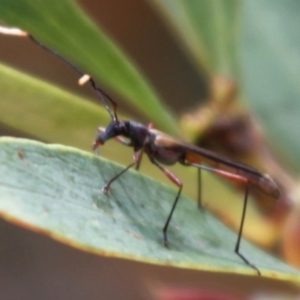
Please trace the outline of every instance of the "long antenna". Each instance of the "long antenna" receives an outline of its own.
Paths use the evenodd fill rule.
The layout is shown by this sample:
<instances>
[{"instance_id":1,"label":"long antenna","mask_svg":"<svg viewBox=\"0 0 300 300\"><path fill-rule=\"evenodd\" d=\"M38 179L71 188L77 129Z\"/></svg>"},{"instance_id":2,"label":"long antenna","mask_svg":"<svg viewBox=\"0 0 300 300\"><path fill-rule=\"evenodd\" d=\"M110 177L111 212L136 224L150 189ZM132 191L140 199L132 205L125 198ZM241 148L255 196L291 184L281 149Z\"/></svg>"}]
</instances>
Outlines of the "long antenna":
<instances>
[{"instance_id":1,"label":"long antenna","mask_svg":"<svg viewBox=\"0 0 300 300\"><path fill-rule=\"evenodd\" d=\"M47 51L61 59L81 76L78 82L80 85L84 85L87 81L95 91L98 97L111 117L114 122L118 122L117 112L117 104L104 90L97 86L92 76L83 72L75 65L67 59L57 52L53 50L37 40L36 38L29 33L21 30L17 28L11 28L0 26L0 33L8 35L13 35L22 37L26 37L28 38L37 45ZM111 104L113 109L110 108L106 100L107 98Z\"/></svg>"}]
</instances>

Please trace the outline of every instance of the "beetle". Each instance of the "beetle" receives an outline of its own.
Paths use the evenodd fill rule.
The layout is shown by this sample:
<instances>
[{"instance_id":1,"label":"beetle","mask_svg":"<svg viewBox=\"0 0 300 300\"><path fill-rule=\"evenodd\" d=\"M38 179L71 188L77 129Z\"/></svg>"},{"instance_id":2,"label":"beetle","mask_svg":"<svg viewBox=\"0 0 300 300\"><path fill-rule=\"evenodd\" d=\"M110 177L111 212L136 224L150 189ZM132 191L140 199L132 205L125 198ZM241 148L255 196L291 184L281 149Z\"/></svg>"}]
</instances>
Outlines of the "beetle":
<instances>
[{"instance_id":1,"label":"beetle","mask_svg":"<svg viewBox=\"0 0 300 300\"><path fill-rule=\"evenodd\" d=\"M102 190L105 193L109 192L110 185L134 165L138 170L143 154L147 155L151 163L160 169L178 188L178 190L163 228L163 242L167 247L168 241L167 231L175 209L181 194L183 186L182 181L164 166L172 165L178 163L184 166L189 166L198 168L198 173L199 179L201 178L200 171L205 170L213 173L230 181L237 182L245 186L244 200L242 214L237 241L235 247L235 253L249 266L254 269L260 274L259 269L253 264L239 251L245 218L249 192L249 188L253 188L277 200L280 196L280 192L277 186L270 176L262 173L253 167L247 165L211 151L182 141L154 128L152 124L146 125L130 120L119 120L117 113L117 103L103 90L97 86L93 78L89 75L84 73L76 66L58 53L43 44L34 38L31 34L16 28L8 28L0 26L0 33L26 37L39 46L53 54L61 59L76 71L80 75L79 84L82 85L89 83L96 92L98 97L111 117L111 123L105 128L99 126L97 136L92 146L95 151L107 141L113 138L126 146L133 148L134 154L134 161L108 181ZM199 191L198 196L198 206L201 206L201 195Z\"/></svg>"}]
</instances>

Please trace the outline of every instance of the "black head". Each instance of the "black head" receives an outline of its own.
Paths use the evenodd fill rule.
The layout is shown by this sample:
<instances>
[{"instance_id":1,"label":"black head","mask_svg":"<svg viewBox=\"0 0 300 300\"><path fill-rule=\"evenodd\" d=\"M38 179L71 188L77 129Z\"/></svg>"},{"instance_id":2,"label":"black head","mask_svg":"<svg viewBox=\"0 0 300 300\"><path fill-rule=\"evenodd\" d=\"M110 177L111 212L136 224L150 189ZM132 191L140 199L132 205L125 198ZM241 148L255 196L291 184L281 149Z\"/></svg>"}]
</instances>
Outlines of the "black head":
<instances>
[{"instance_id":1,"label":"black head","mask_svg":"<svg viewBox=\"0 0 300 300\"><path fill-rule=\"evenodd\" d=\"M127 136L128 128L128 121L122 121L118 120L118 121L113 120L107 127L104 132L99 133L94 143L93 144L93 149L95 150L98 146L102 145L108 140L112 138L116 137L120 135Z\"/></svg>"},{"instance_id":2,"label":"black head","mask_svg":"<svg viewBox=\"0 0 300 300\"><path fill-rule=\"evenodd\" d=\"M120 120L116 121L113 120L108 126L105 130L101 130L93 144L93 148L94 150L105 143L106 141L110 139L118 136L122 136L128 139L129 141L127 145L133 147L137 150L143 147L144 144L149 135L149 131L148 127L140 123L132 121L124 121Z\"/></svg>"}]
</instances>

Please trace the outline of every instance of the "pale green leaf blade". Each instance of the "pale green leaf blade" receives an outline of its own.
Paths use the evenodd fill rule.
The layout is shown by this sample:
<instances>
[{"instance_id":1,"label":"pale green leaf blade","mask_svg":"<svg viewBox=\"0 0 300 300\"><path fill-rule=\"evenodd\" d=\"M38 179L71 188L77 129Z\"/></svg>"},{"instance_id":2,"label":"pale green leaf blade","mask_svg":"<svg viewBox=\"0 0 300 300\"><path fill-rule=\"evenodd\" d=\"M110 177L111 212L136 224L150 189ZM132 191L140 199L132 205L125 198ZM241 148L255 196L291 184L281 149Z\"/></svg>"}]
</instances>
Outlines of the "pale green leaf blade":
<instances>
[{"instance_id":1,"label":"pale green leaf blade","mask_svg":"<svg viewBox=\"0 0 300 300\"><path fill-rule=\"evenodd\" d=\"M1 94L0 103L0 122L14 129L28 134L44 141L51 142L64 143L85 149L89 149L93 140L96 130L99 125L104 125L110 122L109 116L105 110L100 106L76 96L52 85L2 65L0 65L0 74L1 78L0 83Z\"/></svg>"},{"instance_id":2,"label":"pale green leaf blade","mask_svg":"<svg viewBox=\"0 0 300 300\"><path fill-rule=\"evenodd\" d=\"M164 265L171 265L184 268L258 275L254 271L245 265L233 251L237 236L206 212L198 210L194 202L182 196L170 225L168 233L170 248L162 246L162 230L176 193L177 192L134 171L130 171L119 178L113 185L109 194L105 195L100 191L106 181L123 168L83 151L57 145L47 145L26 140L17 140L10 138L2 138L0 144L0 206L1 216L8 220L46 234L63 242L100 255L113 256ZM251 261L259 267L264 276L299 281L299 271L288 266L251 245L243 240L241 250Z\"/></svg>"}]
</instances>

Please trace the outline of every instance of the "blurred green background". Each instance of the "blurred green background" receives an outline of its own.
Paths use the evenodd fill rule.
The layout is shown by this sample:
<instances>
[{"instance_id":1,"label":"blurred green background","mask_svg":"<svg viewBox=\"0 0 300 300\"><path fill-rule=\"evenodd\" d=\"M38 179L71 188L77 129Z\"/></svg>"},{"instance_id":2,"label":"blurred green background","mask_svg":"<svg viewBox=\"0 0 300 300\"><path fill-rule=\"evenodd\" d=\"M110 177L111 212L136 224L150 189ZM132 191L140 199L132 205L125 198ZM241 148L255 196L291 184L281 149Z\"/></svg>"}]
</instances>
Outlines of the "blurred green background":
<instances>
[{"instance_id":1,"label":"blurred green background","mask_svg":"<svg viewBox=\"0 0 300 300\"><path fill-rule=\"evenodd\" d=\"M280 1L244 1L244 6L240 7L240 1L227 2L234 5L238 3L238 20L229 19L227 25L220 15L221 26L236 34L235 22L240 21L242 35L235 36L221 31L217 37L205 36L216 42L216 53L210 53L207 65L201 63L197 57L197 48L201 56L201 45L191 45L190 55L163 21L169 18L165 15L160 15L149 2L133 0L127 1L114 0L97 2L89 1L79 2L88 14L117 42L132 59L144 74L168 107L175 123L180 115L193 109L200 102L206 100L209 94L208 82L211 75L220 72L224 75L232 75L243 86L242 95L263 125L270 142L283 161L298 175L299 165L298 154L299 144L297 122L300 113L298 97L297 75L299 62L297 49L299 38L297 22L297 13L300 9L296 1L288 1L284 4ZM145 293L148 281L168 284L195 286L236 292L242 295L248 295L259 290L272 289L293 294L297 289L285 284L263 279L177 270L97 257L71 249L40 236L27 232L1 221L1 230L4 242L1 251L1 271L2 293L30 299L48 295L59 298L101 298L140 299L149 297ZM1 36L0 56L2 61L39 77L44 78L79 94L94 99L94 92L76 86L76 74L57 59L46 53L34 45L21 39ZM77 139L78 128L70 125L69 132L62 140L50 138L47 130L34 134L34 132L25 135L33 138L79 146L88 151L97 125L106 126L107 119L102 124L102 117L95 115L91 122L96 123L90 128L84 128ZM122 113L126 113L143 122L149 122L149 117L124 102L126 97L118 95L111 86L108 90L117 100L120 105ZM102 155L126 164L131 158L131 150L122 148L122 156L120 156L120 148L114 145L104 147ZM24 132L0 120L2 135L24 136ZM171 121L164 130L183 136L183 130L175 130ZM194 184L189 179L184 192L194 195ZM215 58L224 55L231 60L227 66L222 60L214 66ZM238 41L242 51L238 55L231 44ZM228 47L223 49L217 45L226 45L227 41L218 41L219 37L228 38ZM39 117L46 120L49 111L41 111ZM179 12L177 25L186 24ZM22 121L22 110L15 116L9 116ZM218 23L214 20L206 20L208 27ZM105 82L108 86L114 82L112 77ZM78 143L83 135L86 140L84 144ZM229 210L239 211L239 207L233 208L228 204ZM203 13L202 20L211 12L207 11ZM160 176L158 171L151 176ZM148 171L148 164L142 169ZM69 112L63 111L67 118ZM105 72L105 68L101 68L101 73ZM167 5L171 2L161 1ZM235 285L239 279L238 289ZM101 269L110 270L104 273ZM210 196L218 201L218 197ZM242 64L237 67L237 61ZM12 288L18 284L18 289ZM189 17L193 17L192 10Z\"/></svg>"}]
</instances>

